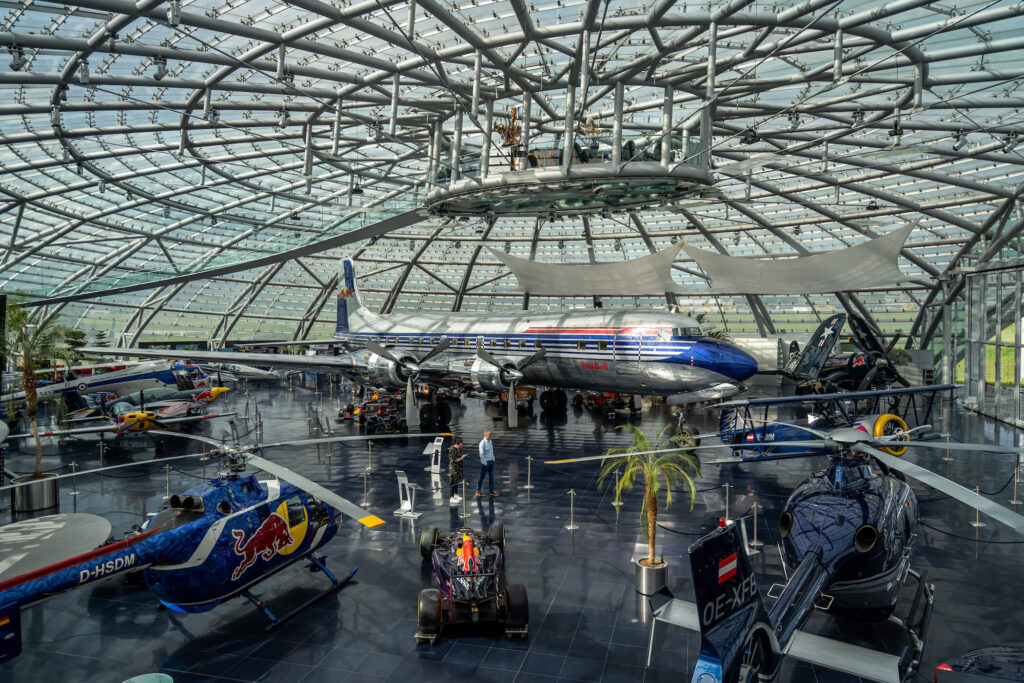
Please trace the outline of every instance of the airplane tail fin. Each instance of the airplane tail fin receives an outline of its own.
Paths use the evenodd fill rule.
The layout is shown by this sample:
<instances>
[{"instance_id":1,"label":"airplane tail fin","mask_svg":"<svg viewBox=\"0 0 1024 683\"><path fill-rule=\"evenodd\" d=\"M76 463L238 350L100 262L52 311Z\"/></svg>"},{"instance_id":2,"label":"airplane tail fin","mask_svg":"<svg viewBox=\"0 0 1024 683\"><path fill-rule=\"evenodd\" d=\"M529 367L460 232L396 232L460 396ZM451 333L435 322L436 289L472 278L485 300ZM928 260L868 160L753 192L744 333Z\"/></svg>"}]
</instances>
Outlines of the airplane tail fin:
<instances>
[{"instance_id":1,"label":"airplane tail fin","mask_svg":"<svg viewBox=\"0 0 1024 683\"><path fill-rule=\"evenodd\" d=\"M339 291L337 297L336 333L340 334L347 333L350 328L350 318L358 314L360 310L364 308L358 290L355 279L355 269L353 259L346 258L341 261L339 272Z\"/></svg>"},{"instance_id":2,"label":"airplane tail fin","mask_svg":"<svg viewBox=\"0 0 1024 683\"><path fill-rule=\"evenodd\" d=\"M764 606L738 526L732 523L705 536L688 548L701 636L701 652L691 680L695 683L733 683L740 680L741 668L755 662L759 671L774 672L778 659L774 631Z\"/></svg>"},{"instance_id":3,"label":"airplane tail fin","mask_svg":"<svg viewBox=\"0 0 1024 683\"><path fill-rule=\"evenodd\" d=\"M817 379L824 365L836 344L847 317L845 313L839 313L828 318L821 323L805 346L796 363L789 371L794 376L800 379Z\"/></svg>"}]
</instances>

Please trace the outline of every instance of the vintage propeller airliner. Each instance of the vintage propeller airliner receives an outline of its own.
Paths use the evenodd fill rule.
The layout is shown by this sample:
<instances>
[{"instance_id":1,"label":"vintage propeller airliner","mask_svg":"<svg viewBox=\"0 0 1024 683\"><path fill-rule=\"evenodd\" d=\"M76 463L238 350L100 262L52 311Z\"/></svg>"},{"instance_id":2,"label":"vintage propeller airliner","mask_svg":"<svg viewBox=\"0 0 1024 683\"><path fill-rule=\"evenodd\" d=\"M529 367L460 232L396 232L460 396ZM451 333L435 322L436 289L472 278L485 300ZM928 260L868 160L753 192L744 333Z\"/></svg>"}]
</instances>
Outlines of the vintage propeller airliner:
<instances>
[{"instance_id":1,"label":"vintage propeller airliner","mask_svg":"<svg viewBox=\"0 0 1024 683\"><path fill-rule=\"evenodd\" d=\"M333 339L302 342L308 345L331 345L345 351L337 356L288 356L260 353L245 354L247 364L339 372L378 386L411 389L414 381L432 385L457 384L477 391L502 392L523 384L548 388L540 397L541 407L565 407L567 389L668 396L673 404L724 398L743 390L742 382L757 372L756 360L736 346L704 335L698 322L687 316L654 310L614 309L455 313L375 314L363 305L356 286L354 263L349 259L341 261L342 286L337 299L337 327ZM102 355L178 358L182 351L117 348L87 348L82 351ZM234 362L240 357L236 353L189 351L187 357L196 362Z\"/></svg>"}]
</instances>

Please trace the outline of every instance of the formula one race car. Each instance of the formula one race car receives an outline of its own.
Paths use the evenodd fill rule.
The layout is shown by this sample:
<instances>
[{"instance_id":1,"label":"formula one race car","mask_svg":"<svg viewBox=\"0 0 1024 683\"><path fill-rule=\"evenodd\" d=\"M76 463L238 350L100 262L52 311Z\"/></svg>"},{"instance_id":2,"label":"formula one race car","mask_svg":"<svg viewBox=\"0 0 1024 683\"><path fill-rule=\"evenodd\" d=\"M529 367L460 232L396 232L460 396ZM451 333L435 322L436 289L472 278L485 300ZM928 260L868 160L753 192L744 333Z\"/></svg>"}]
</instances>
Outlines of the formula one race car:
<instances>
[{"instance_id":1,"label":"formula one race car","mask_svg":"<svg viewBox=\"0 0 1024 683\"><path fill-rule=\"evenodd\" d=\"M422 589L418 599L418 629L416 641L436 644L442 628L447 625L493 622L503 625L506 637L527 637L529 610L526 588L521 584L508 584L505 579L503 562L505 544L504 525L494 524L484 533L465 528L442 535L436 528L421 532L420 549L423 559L432 563L432 588Z\"/></svg>"},{"instance_id":2,"label":"formula one race car","mask_svg":"<svg viewBox=\"0 0 1024 683\"><path fill-rule=\"evenodd\" d=\"M1024 680L1024 647L1011 645L1001 645L976 649L936 666L934 678L936 683L980 683L984 680L992 683Z\"/></svg>"}]
</instances>

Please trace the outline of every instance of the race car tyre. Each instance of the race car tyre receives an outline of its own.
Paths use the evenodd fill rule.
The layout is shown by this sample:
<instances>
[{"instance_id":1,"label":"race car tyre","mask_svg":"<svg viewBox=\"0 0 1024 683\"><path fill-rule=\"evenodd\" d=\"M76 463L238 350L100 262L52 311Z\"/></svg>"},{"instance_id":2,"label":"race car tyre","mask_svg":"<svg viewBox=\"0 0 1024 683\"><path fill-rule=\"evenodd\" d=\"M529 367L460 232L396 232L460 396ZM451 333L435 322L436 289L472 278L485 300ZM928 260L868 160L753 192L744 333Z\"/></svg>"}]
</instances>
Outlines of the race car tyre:
<instances>
[{"instance_id":1,"label":"race car tyre","mask_svg":"<svg viewBox=\"0 0 1024 683\"><path fill-rule=\"evenodd\" d=\"M420 551L421 557L425 560L430 558L439 540L439 531L436 527L421 531L420 540Z\"/></svg>"},{"instance_id":2,"label":"race car tyre","mask_svg":"<svg viewBox=\"0 0 1024 683\"><path fill-rule=\"evenodd\" d=\"M398 431L402 433L407 433L409 430L407 421L404 418L399 420L398 425Z\"/></svg>"},{"instance_id":3,"label":"race car tyre","mask_svg":"<svg viewBox=\"0 0 1024 683\"><path fill-rule=\"evenodd\" d=\"M419 413L420 424L422 429L430 429L435 422L436 414L435 408L431 403L426 403L421 406Z\"/></svg>"},{"instance_id":4,"label":"race car tyre","mask_svg":"<svg viewBox=\"0 0 1024 683\"><path fill-rule=\"evenodd\" d=\"M554 390L553 393L555 398L557 410L564 411L567 406L568 402L568 398L566 392L563 390Z\"/></svg>"},{"instance_id":5,"label":"race car tyre","mask_svg":"<svg viewBox=\"0 0 1024 683\"><path fill-rule=\"evenodd\" d=\"M521 628L528 624L529 616L529 609L527 591L524 585L520 584L509 584L506 593L506 621L509 626Z\"/></svg>"},{"instance_id":6,"label":"race car tyre","mask_svg":"<svg viewBox=\"0 0 1024 683\"><path fill-rule=\"evenodd\" d=\"M505 548L505 528L503 523L495 523L490 526L487 531L487 538L488 542L497 544L504 554Z\"/></svg>"},{"instance_id":7,"label":"race car tyre","mask_svg":"<svg viewBox=\"0 0 1024 683\"><path fill-rule=\"evenodd\" d=\"M439 426L441 426L449 424L452 418L452 411L450 406L446 402L442 402L437 405L437 422Z\"/></svg>"},{"instance_id":8,"label":"race car tyre","mask_svg":"<svg viewBox=\"0 0 1024 683\"><path fill-rule=\"evenodd\" d=\"M443 614L442 607L442 596L440 590L433 588L428 588L420 591L418 598L417 617L419 633L423 635L437 635L441 630Z\"/></svg>"},{"instance_id":9,"label":"race car tyre","mask_svg":"<svg viewBox=\"0 0 1024 683\"><path fill-rule=\"evenodd\" d=\"M552 391L546 390L541 393L539 400L542 411L548 412L555 409L557 405L557 400L554 396Z\"/></svg>"}]
</instances>

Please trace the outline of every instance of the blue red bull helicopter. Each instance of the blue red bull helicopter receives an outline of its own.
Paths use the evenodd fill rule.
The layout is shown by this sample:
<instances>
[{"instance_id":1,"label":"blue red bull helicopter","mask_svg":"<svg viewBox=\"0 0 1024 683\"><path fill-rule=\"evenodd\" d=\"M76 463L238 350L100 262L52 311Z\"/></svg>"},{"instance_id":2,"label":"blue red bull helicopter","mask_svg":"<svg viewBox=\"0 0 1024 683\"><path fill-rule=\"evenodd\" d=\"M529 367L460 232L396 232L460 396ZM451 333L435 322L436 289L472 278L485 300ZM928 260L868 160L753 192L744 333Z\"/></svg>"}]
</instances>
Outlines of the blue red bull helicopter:
<instances>
[{"instance_id":1,"label":"blue red bull helicopter","mask_svg":"<svg viewBox=\"0 0 1024 683\"><path fill-rule=\"evenodd\" d=\"M917 538L918 502L907 477L918 481L991 517L1024 535L1024 517L935 473L899 457L909 449L928 448L978 453L1006 453L1019 455L1024 449L980 444L910 441L906 434L876 435L855 427L841 427L827 432L800 426L811 438L773 443L776 448L803 449L805 455L828 454L827 468L808 477L792 492L779 517L782 559L788 581L768 594L777 599L770 611L765 609L738 527L732 523L694 543L689 552L697 604L682 602L673 612L687 617L672 623L701 631L702 645L692 683L748 683L775 678L783 655L882 683L905 683L915 674L923 647L935 591L925 574L912 571L911 559ZM898 621L910 643L896 656L801 632L800 628L815 608L857 619ZM908 614L901 620L892 616L908 576L917 582L916 594ZM732 442L667 450L736 449ZM627 456L614 454L571 459L577 462Z\"/></svg>"},{"instance_id":2,"label":"blue red bull helicopter","mask_svg":"<svg viewBox=\"0 0 1024 683\"><path fill-rule=\"evenodd\" d=\"M214 446L212 451L166 459L218 457L224 466L220 476L169 498L168 505L131 536L78 555L50 563L0 581L0 665L21 652L21 610L46 599L127 572L140 572L145 584L163 606L180 613L202 613L233 597L244 596L266 615L269 631L322 597L343 587L354 575L358 567L341 581L329 570L323 558L315 554L337 533L343 514L371 529L383 525L383 520L303 476L254 454L259 449L367 439L363 437L335 437L249 446L231 446L206 437L153 430L166 435L184 436ZM331 583L326 590L279 617L250 591L257 583L304 559L311 571L323 573ZM277 477L266 482L243 473L248 464Z\"/></svg>"}]
</instances>

